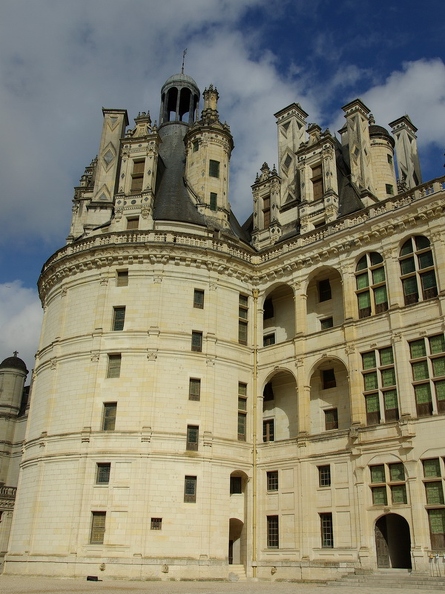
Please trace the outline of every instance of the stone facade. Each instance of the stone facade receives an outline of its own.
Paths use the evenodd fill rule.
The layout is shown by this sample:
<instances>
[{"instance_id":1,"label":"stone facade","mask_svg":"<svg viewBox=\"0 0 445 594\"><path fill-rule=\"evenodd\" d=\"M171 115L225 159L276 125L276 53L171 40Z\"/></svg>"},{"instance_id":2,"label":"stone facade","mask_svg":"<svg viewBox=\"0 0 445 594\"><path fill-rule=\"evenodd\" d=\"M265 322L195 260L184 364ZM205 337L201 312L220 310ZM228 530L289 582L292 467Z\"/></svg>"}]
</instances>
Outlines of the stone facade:
<instances>
[{"instance_id":1,"label":"stone facade","mask_svg":"<svg viewBox=\"0 0 445 594\"><path fill-rule=\"evenodd\" d=\"M137 116L134 129L128 129L125 110L105 110L100 150L76 188L69 241L46 262L38 283L44 314L11 536L4 569L9 574L96 575L142 579L226 579L233 571L262 579L320 579L360 569L387 567L429 571L434 555L445 552L444 460L445 368L444 310L445 284L444 206L445 177L421 184L414 127L407 116L393 122L395 138L375 121L360 99L347 104L341 142L315 124L307 126L303 109L295 103L277 113L279 166L271 169L265 162L253 186L253 214L241 228L228 203L229 163L234 143L228 125L220 122L217 109L218 91L206 89L201 120L198 115L199 88L184 73L171 77L162 88L159 127L145 111Z\"/></svg>"}]
</instances>

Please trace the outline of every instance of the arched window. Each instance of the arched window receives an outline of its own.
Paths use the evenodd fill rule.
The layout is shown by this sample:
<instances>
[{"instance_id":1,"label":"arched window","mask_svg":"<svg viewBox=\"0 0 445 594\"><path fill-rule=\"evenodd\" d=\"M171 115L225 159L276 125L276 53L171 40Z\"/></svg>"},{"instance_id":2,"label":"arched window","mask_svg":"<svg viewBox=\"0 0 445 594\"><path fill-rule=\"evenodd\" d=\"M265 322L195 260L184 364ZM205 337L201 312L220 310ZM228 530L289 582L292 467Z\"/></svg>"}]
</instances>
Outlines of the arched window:
<instances>
[{"instance_id":1,"label":"arched window","mask_svg":"<svg viewBox=\"0 0 445 594\"><path fill-rule=\"evenodd\" d=\"M429 240L423 236L416 236L407 240L403 245L400 252L400 259L401 277L403 288L405 306L406 305L433 298L437 296L437 287L434 266L433 256Z\"/></svg>"},{"instance_id":2,"label":"arched window","mask_svg":"<svg viewBox=\"0 0 445 594\"><path fill-rule=\"evenodd\" d=\"M359 318L364 318L388 310L388 303L385 272L382 256L376 252L371 252L364 255L359 261L356 268L356 289L359 314Z\"/></svg>"}]
</instances>

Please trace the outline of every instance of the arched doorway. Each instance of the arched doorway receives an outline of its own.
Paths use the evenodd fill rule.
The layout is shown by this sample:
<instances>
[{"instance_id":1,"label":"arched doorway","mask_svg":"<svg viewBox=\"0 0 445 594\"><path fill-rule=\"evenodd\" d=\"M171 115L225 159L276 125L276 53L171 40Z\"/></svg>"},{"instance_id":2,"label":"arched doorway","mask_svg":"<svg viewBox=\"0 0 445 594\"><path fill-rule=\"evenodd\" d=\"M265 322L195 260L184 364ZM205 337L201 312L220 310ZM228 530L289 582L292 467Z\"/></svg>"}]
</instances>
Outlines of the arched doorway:
<instances>
[{"instance_id":1,"label":"arched doorway","mask_svg":"<svg viewBox=\"0 0 445 594\"><path fill-rule=\"evenodd\" d=\"M228 562L230 565L233 564L238 565L243 563L243 546L242 540L244 523L240 520L232 517L229 521L229 539Z\"/></svg>"},{"instance_id":2,"label":"arched doorway","mask_svg":"<svg viewBox=\"0 0 445 594\"><path fill-rule=\"evenodd\" d=\"M388 514L381 517L376 521L375 528L375 537L377 564L377 568L400 568L411 569L411 556L410 552L411 546L409 523L401 516L397 514Z\"/></svg>"}]
</instances>

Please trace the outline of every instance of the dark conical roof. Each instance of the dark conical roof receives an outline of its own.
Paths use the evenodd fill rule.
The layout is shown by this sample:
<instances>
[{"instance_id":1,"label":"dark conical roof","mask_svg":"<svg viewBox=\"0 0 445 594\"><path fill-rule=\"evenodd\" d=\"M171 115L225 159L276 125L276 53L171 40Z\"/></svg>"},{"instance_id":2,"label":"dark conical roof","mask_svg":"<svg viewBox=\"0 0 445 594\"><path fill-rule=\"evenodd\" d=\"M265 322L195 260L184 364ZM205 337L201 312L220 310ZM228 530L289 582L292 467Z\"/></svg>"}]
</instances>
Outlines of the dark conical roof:
<instances>
[{"instance_id":1,"label":"dark conical roof","mask_svg":"<svg viewBox=\"0 0 445 594\"><path fill-rule=\"evenodd\" d=\"M25 372L28 373L25 362L21 359L18 357L14 355L15 356L8 357L1 362L0 365L0 369L7 368L11 368L20 370Z\"/></svg>"}]
</instances>

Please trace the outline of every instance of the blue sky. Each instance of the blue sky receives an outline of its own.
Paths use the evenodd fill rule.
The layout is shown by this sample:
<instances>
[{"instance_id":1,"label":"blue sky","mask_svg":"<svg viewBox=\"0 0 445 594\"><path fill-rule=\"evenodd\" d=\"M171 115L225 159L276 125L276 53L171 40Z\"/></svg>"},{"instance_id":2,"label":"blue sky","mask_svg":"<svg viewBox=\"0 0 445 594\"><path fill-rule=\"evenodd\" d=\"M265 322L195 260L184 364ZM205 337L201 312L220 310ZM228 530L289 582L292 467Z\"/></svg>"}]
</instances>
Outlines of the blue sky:
<instances>
[{"instance_id":1,"label":"blue sky","mask_svg":"<svg viewBox=\"0 0 445 594\"><path fill-rule=\"evenodd\" d=\"M181 69L182 51L187 48L186 69L202 90L210 84L216 85L220 94L219 113L230 124L235 143L231 167L231 206L242 223L251 211L250 187L263 162L276 163L276 126L273 114L295 100L309 113L308 122L316 122L334 132L342 126L342 105L359 96L373 113L378 124L383 125L407 113L416 126L424 181L444 175L445 129L445 3L441 0L387 0L310 0L155 0L2 0L0 28L0 361L16 349L32 369L42 315L35 285L43 262L57 249L63 246L69 230L73 190L86 166L98 151L102 119L101 107L128 109L130 123L139 111L150 110L153 120L158 118L162 82Z\"/></svg>"}]
</instances>

